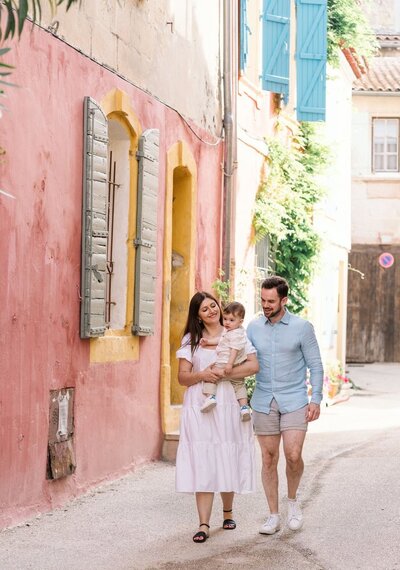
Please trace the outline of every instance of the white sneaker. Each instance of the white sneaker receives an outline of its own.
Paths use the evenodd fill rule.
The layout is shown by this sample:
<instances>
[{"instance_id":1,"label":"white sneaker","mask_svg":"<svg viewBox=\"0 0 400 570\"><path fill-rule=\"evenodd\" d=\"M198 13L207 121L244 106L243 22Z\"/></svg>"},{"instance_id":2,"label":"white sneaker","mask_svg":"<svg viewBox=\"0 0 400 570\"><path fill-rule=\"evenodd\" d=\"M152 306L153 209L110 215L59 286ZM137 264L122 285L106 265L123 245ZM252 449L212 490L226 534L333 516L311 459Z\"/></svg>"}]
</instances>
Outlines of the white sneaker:
<instances>
[{"instance_id":1,"label":"white sneaker","mask_svg":"<svg viewBox=\"0 0 400 570\"><path fill-rule=\"evenodd\" d=\"M201 412L206 413L213 409L217 404L216 397L215 395L211 395L206 398L206 399L200 409Z\"/></svg>"},{"instance_id":2,"label":"white sneaker","mask_svg":"<svg viewBox=\"0 0 400 570\"><path fill-rule=\"evenodd\" d=\"M303 517L301 509L297 501L289 501L288 506L288 526L292 531L296 531L300 529L303 525Z\"/></svg>"},{"instance_id":3,"label":"white sneaker","mask_svg":"<svg viewBox=\"0 0 400 570\"><path fill-rule=\"evenodd\" d=\"M271 535L280 530L280 518L279 514L274 514L270 515L259 529L259 533Z\"/></svg>"},{"instance_id":4,"label":"white sneaker","mask_svg":"<svg viewBox=\"0 0 400 570\"><path fill-rule=\"evenodd\" d=\"M244 421L249 421L251 418L251 411L249 406L245 405L242 405L240 411L241 417L241 421L246 422Z\"/></svg>"}]
</instances>

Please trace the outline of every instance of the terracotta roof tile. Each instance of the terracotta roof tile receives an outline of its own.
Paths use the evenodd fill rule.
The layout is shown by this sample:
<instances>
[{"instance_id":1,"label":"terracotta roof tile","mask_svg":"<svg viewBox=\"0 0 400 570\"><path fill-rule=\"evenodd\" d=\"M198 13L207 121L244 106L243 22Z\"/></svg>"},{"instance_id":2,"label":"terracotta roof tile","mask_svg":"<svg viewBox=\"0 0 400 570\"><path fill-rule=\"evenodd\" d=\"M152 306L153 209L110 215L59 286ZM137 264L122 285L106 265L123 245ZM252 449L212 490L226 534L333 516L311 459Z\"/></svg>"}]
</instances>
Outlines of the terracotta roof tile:
<instances>
[{"instance_id":1,"label":"terracotta roof tile","mask_svg":"<svg viewBox=\"0 0 400 570\"><path fill-rule=\"evenodd\" d=\"M353 83L353 91L360 92L400 92L400 57L377 57L370 60L369 70Z\"/></svg>"},{"instance_id":2,"label":"terracotta roof tile","mask_svg":"<svg viewBox=\"0 0 400 570\"><path fill-rule=\"evenodd\" d=\"M378 34L377 32L376 39L379 41L389 41L396 42L400 40L400 34L387 33L379 32Z\"/></svg>"}]
</instances>

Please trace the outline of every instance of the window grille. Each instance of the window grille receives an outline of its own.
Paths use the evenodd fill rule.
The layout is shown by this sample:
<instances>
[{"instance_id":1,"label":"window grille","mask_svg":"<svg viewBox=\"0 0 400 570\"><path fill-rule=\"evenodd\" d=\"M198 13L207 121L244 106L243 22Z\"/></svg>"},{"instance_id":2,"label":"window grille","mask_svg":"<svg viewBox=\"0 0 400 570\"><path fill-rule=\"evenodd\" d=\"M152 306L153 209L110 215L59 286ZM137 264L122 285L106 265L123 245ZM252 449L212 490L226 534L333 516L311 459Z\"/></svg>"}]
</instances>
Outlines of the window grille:
<instances>
[{"instance_id":1,"label":"window grille","mask_svg":"<svg viewBox=\"0 0 400 570\"><path fill-rule=\"evenodd\" d=\"M119 186L116 182L117 164L115 160L114 161L112 149L109 153L109 166L108 170L109 174L108 185L108 207L107 226L109 238L108 242L106 268L107 272L106 291L106 325L109 329L111 320L111 309L112 305L116 305L116 302L112 300L112 281L114 266L113 252L114 240L115 204L115 193Z\"/></svg>"},{"instance_id":2,"label":"window grille","mask_svg":"<svg viewBox=\"0 0 400 570\"><path fill-rule=\"evenodd\" d=\"M270 241L268 236L264 236L255 244L255 312L257 313L262 310L260 298L260 291L262 282L274 272L274 265L275 267Z\"/></svg>"}]
</instances>

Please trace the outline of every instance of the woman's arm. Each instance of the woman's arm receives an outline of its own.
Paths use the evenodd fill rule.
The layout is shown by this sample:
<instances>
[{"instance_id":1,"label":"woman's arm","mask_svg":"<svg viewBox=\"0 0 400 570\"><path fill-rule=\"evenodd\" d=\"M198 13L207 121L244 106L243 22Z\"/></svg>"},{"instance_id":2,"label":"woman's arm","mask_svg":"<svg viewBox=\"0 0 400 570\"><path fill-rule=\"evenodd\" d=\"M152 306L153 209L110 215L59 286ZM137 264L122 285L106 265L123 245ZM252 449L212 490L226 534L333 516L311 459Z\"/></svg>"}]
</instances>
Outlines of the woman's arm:
<instances>
[{"instance_id":1,"label":"woman's arm","mask_svg":"<svg viewBox=\"0 0 400 570\"><path fill-rule=\"evenodd\" d=\"M198 382L205 381L211 383L216 383L222 376L223 372L219 370L211 371L211 367L207 367L207 368L199 372L193 372L192 369L193 368L192 363L184 359L180 358L179 361L178 377L178 381L180 385L188 387L198 383Z\"/></svg>"},{"instance_id":2,"label":"woman's arm","mask_svg":"<svg viewBox=\"0 0 400 570\"><path fill-rule=\"evenodd\" d=\"M231 373L228 378L223 379L240 379L249 376L253 375L259 371L259 366L257 358L255 353L251 353L247 355L247 360L239 365L234 367Z\"/></svg>"}]
</instances>

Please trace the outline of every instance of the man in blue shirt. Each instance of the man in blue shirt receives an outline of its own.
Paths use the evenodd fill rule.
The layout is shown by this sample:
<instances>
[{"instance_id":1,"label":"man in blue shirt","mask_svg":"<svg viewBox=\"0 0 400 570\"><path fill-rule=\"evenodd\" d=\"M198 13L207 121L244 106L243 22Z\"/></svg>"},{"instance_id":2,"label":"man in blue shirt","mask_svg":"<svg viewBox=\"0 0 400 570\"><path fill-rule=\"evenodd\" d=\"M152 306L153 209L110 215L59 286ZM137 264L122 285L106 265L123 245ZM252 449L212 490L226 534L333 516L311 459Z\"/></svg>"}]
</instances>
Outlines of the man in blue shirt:
<instances>
[{"instance_id":1,"label":"man in blue shirt","mask_svg":"<svg viewBox=\"0 0 400 570\"><path fill-rule=\"evenodd\" d=\"M262 451L262 481L270 511L270 515L260 529L261 534L273 534L280 529L278 490L278 474L277 469L281 436L285 456L288 493L288 525L291 530L299 530L303 523L303 516L296 495L304 467L302 456L302 450L308 423L317 419L320 414L320 403L322 399L323 371L318 343L311 323L292 314L285 308L288 298L288 284L285 279L275 276L264 280L261 287L261 301L264 315L252 321L247 328L248 337L256 349L260 368L256 378L256 385L251 402L254 427ZM306 381L307 368L310 372L310 381L312 389L311 401L308 400Z\"/></svg>"}]
</instances>

